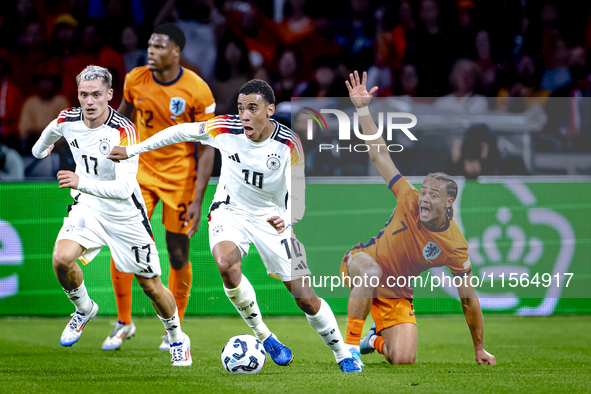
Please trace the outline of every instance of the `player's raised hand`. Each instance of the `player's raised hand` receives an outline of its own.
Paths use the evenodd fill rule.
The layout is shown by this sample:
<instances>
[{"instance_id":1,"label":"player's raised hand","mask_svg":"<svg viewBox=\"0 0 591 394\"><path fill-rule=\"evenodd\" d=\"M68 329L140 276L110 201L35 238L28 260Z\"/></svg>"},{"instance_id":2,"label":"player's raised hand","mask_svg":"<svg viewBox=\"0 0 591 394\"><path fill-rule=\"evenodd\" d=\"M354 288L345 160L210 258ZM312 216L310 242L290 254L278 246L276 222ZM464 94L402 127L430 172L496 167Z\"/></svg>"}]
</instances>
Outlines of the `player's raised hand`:
<instances>
[{"instance_id":1,"label":"player's raised hand","mask_svg":"<svg viewBox=\"0 0 591 394\"><path fill-rule=\"evenodd\" d=\"M126 147L116 146L107 157L109 159L115 162L115 163L119 163L121 160L125 160L129 158L126 151Z\"/></svg>"},{"instance_id":2,"label":"player's raised hand","mask_svg":"<svg viewBox=\"0 0 591 394\"><path fill-rule=\"evenodd\" d=\"M494 356L483 349L482 349L475 351L475 358L477 363L481 365L496 365L496 361Z\"/></svg>"},{"instance_id":3,"label":"player's raised hand","mask_svg":"<svg viewBox=\"0 0 591 394\"><path fill-rule=\"evenodd\" d=\"M193 221L192 225L186 233L189 239L198 231L201 214L201 204L194 201L192 201L189 205L187 210L186 221L184 222L184 226L187 226L192 219Z\"/></svg>"},{"instance_id":4,"label":"player's raised hand","mask_svg":"<svg viewBox=\"0 0 591 394\"><path fill-rule=\"evenodd\" d=\"M267 219L267 222L277 230L278 234L284 233L285 229L285 223L283 219L278 216L274 216Z\"/></svg>"},{"instance_id":5,"label":"player's raised hand","mask_svg":"<svg viewBox=\"0 0 591 394\"><path fill-rule=\"evenodd\" d=\"M66 188L77 189L79 182L79 176L71 171L64 170L60 170L57 174L57 178L59 182L59 188Z\"/></svg>"},{"instance_id":6,"label":"player's raised hand","mask_svg":"<svg viewBox=\"0 0 591 394\"><path fill-rule=\"evenodd\" d=\"M354 73L350 74L350 82L346 80L346 85L349 92L350 97L353 103L356 108L361 108L369 105L374 93L377 91L378 87L374 86L368 93L366 85L367 81L367 74L364 70L361 82L357 71L354 71Z\"/></svg>"}]
</instances>

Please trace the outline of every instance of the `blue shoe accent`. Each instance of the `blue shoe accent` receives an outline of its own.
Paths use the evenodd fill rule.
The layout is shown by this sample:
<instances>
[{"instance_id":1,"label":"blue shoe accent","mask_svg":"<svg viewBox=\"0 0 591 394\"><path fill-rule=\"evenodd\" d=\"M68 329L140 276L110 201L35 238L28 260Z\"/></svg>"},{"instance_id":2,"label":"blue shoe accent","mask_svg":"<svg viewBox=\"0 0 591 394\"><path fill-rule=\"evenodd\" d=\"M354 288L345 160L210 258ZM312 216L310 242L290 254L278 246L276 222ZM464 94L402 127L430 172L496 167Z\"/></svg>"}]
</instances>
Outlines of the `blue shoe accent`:
<instances>
[{"instance_id":1,"label":"blue shoe accent","mask_svg":"<svg viewBox=\"0 0 591 394\"><path fill-rule=\"evenodd\" d=\"M353 348L350 350L352 356L358 363L361 367L364 367L365 365L361 359L360 357L360 353L357 349Z\"/></svg>"},{"instance_id":2,"label":"blue shoe accent","mask_svg":"<svg viewBox=\"0 0 591 394\"><path fill-rule=\"evenodd\" d=\"M279 341L275 335L271 334L263 343L266 352L270 355L272 360L279 366L286 366L290 364L293 359L293 355L290 349Z\"/></svg>"},{"instance_id":3,"label":"blue shoe accent","mask_svg":"<svg viewBox=\"0 0 591 394\"><path fill-rule=\"evenodd\" d=\"M363 371L361 367L358 363L356 359L352 357L348 358L346 358L339 362L339 366L340 370L344 373L362 373Z\"/></svg>"},{"instance_id":4,"label":"blue shoe accent","mask_svg":"<svg viewBox=\"0 0 591 394\"><path fill-rule=\"evenodd\" d=\"M363 354L368 354L372 353L375 349L369 345L369 341L372 336L377 334L376 333L375 328L376 328L375 324L373 324L368 333L360 342L360 353Z\"/></svg>"}]
</instances>

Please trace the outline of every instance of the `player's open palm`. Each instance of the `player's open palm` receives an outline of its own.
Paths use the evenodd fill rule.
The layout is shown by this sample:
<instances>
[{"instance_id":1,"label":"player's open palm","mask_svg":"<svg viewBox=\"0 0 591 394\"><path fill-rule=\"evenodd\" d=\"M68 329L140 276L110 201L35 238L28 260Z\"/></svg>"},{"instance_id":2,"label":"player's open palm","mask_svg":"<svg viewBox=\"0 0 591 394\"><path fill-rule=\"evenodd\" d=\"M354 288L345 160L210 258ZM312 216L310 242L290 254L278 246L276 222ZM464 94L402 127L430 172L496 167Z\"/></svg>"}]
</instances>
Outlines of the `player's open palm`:
<instances>
[{"instance_id":1,"label":"player's open palm","mask_svg":"<svg viewBox=\"0 0 591 394\"><path fill-rule=\"evenodd\" d=\"M187 210L185 225L188 225L191 220L193 220L192 224L186 234L190 239L198 230L201 217L201 204L193 202L191 202Z\"/></svg>"},{"instance_id":2,"label":"player's open palm","mask_svg":"<svg viewBox=\"0 0 591 394\"><path fill-rule=\"evenodd\" d=\"M475 354L475 358L477 363L483 365L496 365L496 361L494 356L483 349L479 349L481 350L477 350Z\"/></svg>"},{"instance_id":3,"label":"player's open palm","mask_svg":"<svg viewBox=\"0 0 591 394\"><path fill-rule=\"evenodd\" d=\"M345 81L351 99L353 103L356 108L361 108L367 106L370 102L375 92L378 88L375 86L368 92L366 87L367 79L367 74L364 70L362 80L360 80L358 72L354 70L354 73L350 74L350 81Z\"/></svg>"}]
</instances>

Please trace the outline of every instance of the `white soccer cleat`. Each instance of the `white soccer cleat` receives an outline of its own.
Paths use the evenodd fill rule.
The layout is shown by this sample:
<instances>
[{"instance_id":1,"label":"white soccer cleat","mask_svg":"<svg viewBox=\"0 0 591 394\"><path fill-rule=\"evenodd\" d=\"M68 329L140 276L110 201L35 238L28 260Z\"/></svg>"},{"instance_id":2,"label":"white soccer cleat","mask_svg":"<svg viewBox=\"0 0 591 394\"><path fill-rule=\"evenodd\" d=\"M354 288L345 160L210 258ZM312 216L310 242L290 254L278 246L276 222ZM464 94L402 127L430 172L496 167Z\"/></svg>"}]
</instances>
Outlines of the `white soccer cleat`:
<instances>
[{"instance_id":1,"label":"white soccer cleat","mask_svg":"<svg viewBox=\"0 0 591 394\"><path fill-rule=\"evenodd\" d=\"M190 351L190 340L188 336L184 333L184 341L177 343L172 343L170 346L170 352L172 356L171 362L173 366L192 366L192 359Z\"/></svg>"},{"instance_id":2,"label":"white soccer cleat","mask_svg":"<svg viewBox=\"0 0 591 394\"><path fill-rule=\"evenodd\" d=\"M117 322L116 326L112 332L105 340L102 345L102 350L119 350L124 340L129 339L135 334L136 328L133 322L127 325Z\"/></svg>"},{"instance_id":3,"label":"white soccer cleat","mask_svg":"<svg viewBox=\"0 0 591 394\"><path fill-rule=\"evenodd\" d=\"M160 350L165 351L169 351L170 349L170 345L168 333L166 333L161 337L162 339L162 341L159 347Z\"/></svg>"},{"instance_id":4,"label":"white soccer cleat","mask_svg":"<svg viewBox=\"0 0 591 394\"><path fill-rule=\"evenodd\" d=\"M78 311L72 314L72 318L67 325L62 333L60 340L60 344L63 346L71 346L78 341L85 326L89 321L97 315L99 309L97 304L92 300L92 306L91 310L88 314L84 314Z\"/></svg>"}]
</instances>

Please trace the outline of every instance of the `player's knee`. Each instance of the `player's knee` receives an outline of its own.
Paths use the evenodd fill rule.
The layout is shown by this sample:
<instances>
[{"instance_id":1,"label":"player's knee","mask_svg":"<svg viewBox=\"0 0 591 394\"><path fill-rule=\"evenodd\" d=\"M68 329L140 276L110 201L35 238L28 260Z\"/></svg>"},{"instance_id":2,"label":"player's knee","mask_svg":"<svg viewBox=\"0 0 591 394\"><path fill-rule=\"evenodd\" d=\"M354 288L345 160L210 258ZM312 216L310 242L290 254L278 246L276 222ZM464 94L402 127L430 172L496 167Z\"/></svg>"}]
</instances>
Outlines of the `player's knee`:
<instances>
[{"instance_id":1,"label":"player's knee","mask_svg":"<svg viewBox=\"0 0 591 394\"><path fill-rule=\"evenodd\" d=\"M71 268L75 263L77 257L73 257L70 253L65 252L58 249L53 251L52 261L54 269L61 270L66 270Z\"/></svg>"},{"instance_id":2,"label":"player's knee","mask_svg":"<svg viewBox=\"0 0 591 394\"><path fill-rule=\"evenodd\" d=\"M386 358L389 363L395 365L411 365L415 363L415 361L416 355L412 354L409 354L400 353L392 355L387 355Z\"/></svg>"},{"instance_id":3,"label":"player's knee","mask_svg":"<svg viewBox=\"0 0 591 394\"><path fill-rule=\"evenodd\" d=\"M219 271L222 276L230 275L232 272L238 269L239 270L240 265L240 261L227 256L223 256L219 258L218 258L216 262Z\"/></svg>"},{"instance_id":4,"label":"player's knee","mask_svg":"<svg viewBox=\"0 0 591 394\"><path fill-rule=\"evenodd\" d=\"M309 315L313 315L317 313L320 308L320 299L318 298L296 298L295 300L298 307L305 313Z\"/></svg>"},{"instance_id":5,"label":"player's knee","mask_svg":"<svg viewBox=\"0 0 591 394\"><path fill-rule=\"evenodd\" d=\"M171 253L171 251L169 251L169 257L170 263L172 268L179 270L183 268L188 265L188 258L184 255L182 251L176 250Z\"/></svg>"}]
</instances>

